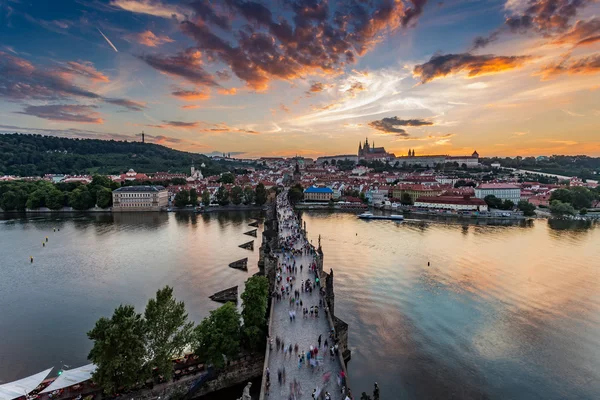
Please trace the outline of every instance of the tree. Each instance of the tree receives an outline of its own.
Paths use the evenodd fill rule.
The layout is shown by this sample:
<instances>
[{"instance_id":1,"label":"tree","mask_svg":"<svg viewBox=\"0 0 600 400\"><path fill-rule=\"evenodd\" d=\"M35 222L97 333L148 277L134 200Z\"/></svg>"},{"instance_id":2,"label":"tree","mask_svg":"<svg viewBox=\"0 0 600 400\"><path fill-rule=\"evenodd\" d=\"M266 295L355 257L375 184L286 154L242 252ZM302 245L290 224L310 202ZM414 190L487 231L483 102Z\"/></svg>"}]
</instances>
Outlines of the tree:
<instances>
[{"instance_id":1,"label":"tree","mask_svg":"<svg viewBox=\"0 0 600 400\"><path fill-rule=\"evenodd\" d=\"M522 201L519 201L517 206L519 210L523 212L524 216L534 216L536 207L532 204L525 200L520 200Z\"/></svg>"},{"instance_id":2,"label":"tree","mask_svg":"<svg viewBox=\"0 0 600 400\"><path fill-rule=\"evenodd\" d=\"M219 205L224 206L228 205L229 203L229 193L227 189L223 186L220 186L218 190L217 191L216 198Z\"/></svg>"},{"instance_id":3,"label":"tree","mask_svg":"<svg viewBox=\"0 0 600 400\"><path fill-rule=\"evenodd\" d=\"M243 191L241 187L239 186L234 186L231 190L230 194L231 200L231 201L234 205L238 205L242 203L243 199Z\"/></svg>"},{"instance_id":4,"label":"tree","mask_svg":"<svg viewBox=\"0 0 600 400\"><path fill-rule=\"evenodd\" d=\"M234 304L229 302L213 311L194 329L194 334L196 342L195 353L205 361L211 363L218 368L224 365L223 355L229 358L234 358L239 354L240 348L241 331L240 322L240 316Z\"/></svg>"},{"instance_id":5,"label":"tree","mask_svg":"<svg viewBox=\"0 0 600 400\"><path fill-rule=\"evenodd\" d=\"M139 382L144 382L148 375L148 371L145 361L146 357L145 336L145 324L141 315L135 312L134 307L129 305L120 305L114 312L110 319L103 317L97 321L94 328L87 333L88 338L95 342L87 358L98 367L93 375L93 381L99 384L107 394L113 394L122 389L129 389Z\"/></svg>"},{"instance_id":6,"label":"tree","mask_svg":"<svg viewBox=\"0 0 600 400\"><path fill-rule=\"evenodd\" d=\"M289 190L288 195L290 202L293 204L297 203L297 202L302 200L304 196L304 190L301 184L296 184Z\"/></svg>"},{"instance_id":7,"label":"tree","mask_svg":"<svg viewBox=\"0 0 600 400\"><path fill-rule=\"evenodd\" d=\"M95 198L93 198L86 186L81 186L69 193L69 204L73 209L80 210L86 210L93 207L95 204Z\"/></svg>"},{"instance_id":8,"label":"tree","mask_svg":"<svg viewBox=\"0 0 600 400\"><path fill-rule=\"evenodd\" d=\"M254 276L246 280L245 289L241 296L242 300L242 315L244 323L243 328L243 334L245 342L250 350L259 350L264 343L266 328L266 314L268 302L268 288L269 286L267 278L262 276Z\"/></svg>"},{"instance_id":9,"label":"tree","mask_svg":"<svg viewBox=\"0 0 600 400\"><path fill-rule=\"evenodd\" d=\"M186 190L180 190L176 195L174 201L175 206L179 208L185 207L189 202L189 192Z\"/></svg>"},{"instance_id":10,"label":"tree","mask_svg":"<svg viewBox=\"0 0 600 400\"><path fill-rule=\"evenodd\" d=\"M266 203L267 197L267 193L265 187L263 183L259 183L256 188L256 196L255 201L257 205L263 205Z\"/></svg>"},{"instance_id":11,"label":"tree","mask_svg":"<svg viewBox=\"0 0 600 400\"><path fill-rule=\"evenodd\" d=\"M488 207L493 208L499 209L502 205L502 200L493 195L487 195L489 196L485 196L484 200L488 206Z\"/></svg>"},{"instance_id":12,"label":"tree","mask_svg":"<svg viewBox=\"0 0 600 400\"><path fill-rule=\"evenodd\" d=\"M102 187L97 190L96 195L96 202L97 206L104 209L110 207L112 204L112 190L106 187Z\"/></svg>"},{"instance_id":13,"label":"tree","mask_svg":"<svg viewBox=\"0 0 600 400\"><path fill-rule=\"evenodd\" d=\"M28 209L36 209L45 206L46 190L42 189L44 188L40 188L29 194L28 199L26 204Z\"/></svg>"},{"instance_id":14,"label":"tree","mask_svg":"<svg viewBox=\"0 0 600 400\"><path fill-rule=\"evenodd\" d=\"M364 204L367 204L368 203L368 199L365 194L364 192L360 192L359 195L359 197Z\"/></svg>"},{"instance_id":15,"label":"tree","mask_svg":"<svg viewBox=\"0 0 600 400\"><path fill-rule=\"evenodd\" d=\"M411 196L407 193L403 193L401 197L401 204L406 205L412 205L413 203Z\"/></svg>"},{"instance_id":16,"label":"tree","mask_svg":"<svg viewBox=\"0 0 600 400\"><path fill-rule=\"evenodd\" d=\"M61 209L64 205L65 198L65 194L61 191L57 189L54 189L47 192L45 201L46 205L49 209L56 210Z\"/></svg>"},{"instance_id":17,"label":"tree","mask_svg":"<svg viewBox=\"0 0 600 400\"><path fill-rule=\"evenodd\" d=\"M176 177L171 179L171 184L174 185L186 185L187 182L185 178L180 178Z\"/></svg>"},{"instance_id":18,"label":"tree","mask_svg":"<svg viewBox=\"0 0 600 400\"><path fill-rule=\"evenodd\" d=\"M17 209L18 203L19 201L17 193L13 191L8 191L4 193L0 199L0 208L1 208L6 211L11 211Z\"/></svg>"},{"instance_id":19,"label":"tree","mask_svg":"<svg viewBox=\"0 0 600 400\"><path fill-rule=\"evenodd\" d=\"M565 188L561 188L556 190L551 193L550 201L556 200L561 202L564 203L572 203L573 199L573 197L570 190Z\"/></svg>"},{"instance_id":20,"label":"tree","mask_svg":"<svg viewBox=\"0 0 600 400\"><path fill-rule=\"evenodd\" d=\"M251 187L247 186L244 189L244 194L243 192L244 201L243 199L244 204L249 205L254 203L255 199L255 193L253 189Z\"/></svg>"},{"instance_id":21,"label":"tree","mask_svg":"<svg viewBox=\"0 0 600 400\"><path fill-rule=\"evenodd\" d=\"M572 197L572 204L575 209L588 208L592 207L592 202L594 201L595 197L594 193L587 188L583 187L574 187L570 189Z\"/></svg>"},{"instance_id":22,"label":"tree","mask_svg":"<svg viewBox=\"0 0 600 400\"><path fill-rule=\"evenodd\" d=\"M205 189L202 193L202 201L203 205L207 207L210 205L211 197L211 196L209 191Z\"/></svg>"},{"instance_id":23,"label":"tree","mask_svg":"<svg viewBox=\"0 0 600 400\"><path fill-rule=\"evenodd\" d=\"M192 338L193 322L187 322L188 315L185 310L185 306L183 302L177 302L173 295L173 288L166 286L156 292L156 298L150 299L147 304L144 315L146 323L146 343L148 355L148 359L151 366L158 369L158 374L168 379L172 376L173 366L172 359L180 355L186 347L190 344Z\"/></svg>"},{"instance_id":24,"label":"tree","mask_svg":"<svg viewBox=\"0 0 600 400\"><path fill-rule=\"evenodd\" d=\"M235 181L235 175L229 172L225 172L227 173L223 173L218 181L221 183L226 184L233 184Z\"/></svg>"},{"instance_id":25,"label":"tree","mask_svg":"<svg viewBox=\"0 0 600 400\"><path fill-rule=\"evenodd\" d=\"M588 210L586 208L582 208L579 213L579 214L583 216L583 215L587 215L588 214Z\"/></svg>"},{"instance_id":26,"label":"tree","mask_svg":"<svg viewBox=\"0 0 600 400\"><path fill-rule=\"evenodd\" d=\"M503 210L511 210L513 209L515 205L514 202L508 199L505 199L499 208Z\"/></svg>"},{"instance_id":27,"label":"tree","mask_svg":"<svg viewBox=\"0 0 600 400\"><path fill-rule=\"evenodd\" d=\"M194 207L198 205L198 197L196 189L192 188L189 192L189 203L193 205Z\"/></svg>"},{"instance_id":28,"label":"tree","mask_svg":"<svg viewBox=\"0 0 600 400\"><path fill-rule=\"evenodd\" d=\"M575 215L575 209L568 203L564 203L558 200L553 200L550 204L550 209L551 213L558 216Z\"/></svg>"}]
</instances>

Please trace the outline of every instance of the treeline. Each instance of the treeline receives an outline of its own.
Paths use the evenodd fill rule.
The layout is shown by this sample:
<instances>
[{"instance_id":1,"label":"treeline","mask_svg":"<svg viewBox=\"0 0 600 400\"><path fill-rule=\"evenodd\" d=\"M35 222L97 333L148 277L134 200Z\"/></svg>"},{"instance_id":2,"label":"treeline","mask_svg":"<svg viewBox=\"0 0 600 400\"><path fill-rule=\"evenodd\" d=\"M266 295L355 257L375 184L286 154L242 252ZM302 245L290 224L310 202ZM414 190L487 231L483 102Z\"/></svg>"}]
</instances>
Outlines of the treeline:
<instances>
[{"instance_id":1,"label":"treeline","mask_svg":"<svg viewBox=\"0 0 600 400\"><path fill-rule=\"evenodd\" d=\"M550 211L556 215L574 215L578 212L582 215L587 214L588 209L592 207L594 202L600 199L600 186L592 190L585 187L570 187L568 188L561 188L552 192L550 200Z\"/></svg>"},{"instance_id":2,"label":"treeline","mask_svg":"<svg viewBox=\"0 0 600 400\"><path fill-rule=\"evenodd\" d=\"M224 366L227 360L235 359L243 352L262 352L266 344L268 293L268 282L265 277L253 276L246 281L245 289L242 295L242 310L240 315L234 303L228 303L213 311L196 326L190 322L183 302L178 302L173 296L173 289L167 286L157 292L155 298L150 299L143 314L137 313L132 305L120 305L114 312L111 318L101 317L87 334L94 343L88 357L97 367L92 380L100 385L106 394L113 395L142 387L147 379L161 377L167 381L173 376L173 359L180 357L185 349L192 349L202 362L218 369Z\"/></svg>"},{"instance_id":3,"label":"treeline","mask_svg":"<svg viewBox=\"0 0 600 400\"><path fill-rule=\"evenodd\" d=\"M81 183L53 183L45 181L28 182L24 181L16 181L0 182L0 208L5 211L23 211L27 209L35 209L46 207L52 210L58 210L64 207L71 207L76 210L86 210L94 207L107 208L112 206L112 191L121 185L103 176L94 176L92 182L86 185Z\"/></svg>"},{"instance_id":4,"label":"treeline","mask_svg":"<svg viewBox=\"0 0 600 400\"><path fill-rule=\"evenodd\" d=\"M221 185L218 189L215 198L216 202L221 206L225 206L231 203L235 205L243 204L248 205L254 204L259 205L265 205L268 195L264 184L259 183L255 189L249 186L243 188L240 186L233 186L229 191L225 186ZM197 191L194 188L189 191L183 190L177 193L174 199L174 205L180 208L190 204L197 207L199 199ZM201 194L200 200L204 206L209 206L212 201L211 195L208 190L204 190Z\"/></svg>"},{"instance_id":5,"label":"treeline","mask_svg":"<svg viewBox=\"0 0 600 400\"><path fill-rule=\"evenodd\" d=\"M576 176L583 179L593 179L597 178L597 173L600 172L600 157L591 157L583 155L570 156L558 155L554 155L549 157L537 159L534 157L529 157L501 158L497 157L489 158L482 158L480 161L485 164L489 165L496 162L500 163L503 167L530 170L546 173L569 176Z\"/></svg>"},{"instance_id":6,"label":"treeline","mask_svg":"<svg viewBox=\"0 0 600 400\"><path fill-rule=\"evenodd\" d=\"M108 140L88 139L74 139L58 137L16 133L0 135L0 175L39 176L46 174L75 174L96 173L105 175L122 173L132 168L139 172L156 172L161 171L188 172L193 162L195 166L206 165L202 169L204 175L213 175L247 165L235 162L215 161L204 155L185 152L172 149L157 144Z\"/></svg>"}]
</instances>

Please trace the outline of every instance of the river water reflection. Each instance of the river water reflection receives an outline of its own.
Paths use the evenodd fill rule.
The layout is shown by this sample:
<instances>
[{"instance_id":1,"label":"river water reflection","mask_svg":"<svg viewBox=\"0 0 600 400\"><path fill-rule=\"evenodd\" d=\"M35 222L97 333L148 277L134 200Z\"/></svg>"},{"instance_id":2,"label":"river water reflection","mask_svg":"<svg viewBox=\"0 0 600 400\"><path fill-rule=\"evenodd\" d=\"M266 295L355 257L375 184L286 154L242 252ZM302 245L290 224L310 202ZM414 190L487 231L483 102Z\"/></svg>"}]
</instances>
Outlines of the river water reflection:
<instances>
[{"instance_id":1,"label":"river water reflection","mask_svg":"<svg viewBox=\"0 0 600 400\"><path fill-rule=\"evenodd\" d=\"M465 225L440 221L408 220L404 222L358 220L350 213L304 213L310 238L315 242L321 233L326 267L335 269L336 313L350 325L350 345L354 353L348 370L354 394L370 390L376 380L382 389L382 399L468 398L477 399L600 399L600 229L592 224L538 221L508 226ZM249 212L216 215L128 214L109 216L42 217L0 220L0 381L8 381L53 366L84 364L91 345L85 334L100 316L109 315L119 303L131 303L141 311L156 289L166 284L174 286L176 296L185 302L191 318L198 321L219 305L206 298L215 291L241 283L256 270L257 253L236 247L252 238L243 234L251 221ZM249 255L249 273L227 268L229 262ZM49 244L44 249L40 243L48 235ZM33 265L29 263L29 255L36 257Z\"/></svg>"}]
</instances>

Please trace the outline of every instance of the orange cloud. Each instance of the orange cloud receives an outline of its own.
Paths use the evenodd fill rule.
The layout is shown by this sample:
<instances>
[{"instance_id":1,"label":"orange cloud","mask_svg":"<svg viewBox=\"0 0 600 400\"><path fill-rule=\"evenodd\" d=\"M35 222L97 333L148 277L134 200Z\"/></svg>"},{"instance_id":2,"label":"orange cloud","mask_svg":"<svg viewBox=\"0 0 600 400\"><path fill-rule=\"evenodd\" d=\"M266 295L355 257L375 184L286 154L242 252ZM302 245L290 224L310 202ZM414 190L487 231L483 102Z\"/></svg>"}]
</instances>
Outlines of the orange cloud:
<instances>
[{"instance_id":1,"label":"orange cloud","mask_svg":"<svg viewBox=\"0 0 600 400\"><path fill-rule=\"evenodd\" d=\"M228 89L223 88L218 90L218 93L222 95L234 95L237 93L237 89L236 88L232 88Z\"/></svg>"},{"instance_id":2,"label":"orange cloud","mask_svg":"<svg viewBox=\"0 0 600 400\"><path fill-rule=\"evenodd\" d=\"M543 67L536 75L540 75L543 80L550 79L562 74L575 75L579 74L582 75L586 75L595 74L600 72L600 54L596 54L591 56L583 57L570 62L568 58L558 63L550 64Z\"/></svg>"},{"instance_id":3,"label":"orange cloud","mask_svg":"<svg viewBox=\"0 0 600 400\"><path fill-rule=\"evenodd\" d=\"M171 121L163 120L163 124L153 125L148 125L146 126L153 127L163 129L171 127L172 128L192 129L198 127L200 123L201 122L191 122L175 121Z\"/></svg>"},{"instance_id":4,"label":"orange cloud","mask_svg":"<svg viewBox=\"0 0 600 400\"><path fill-rule=\"evenodd\" d=\"M87 61L79 62L70 61L66 63L60 71L69 75L79 75L84 77L92 81L101 82L110 82L110 79L100 71L96 70L92 63Z\"/></svg>"},{"instance_id":5,"label":"orange cloud","mask_svg":"<svg viewBox=\"0 0 600 400\"><path fill-rule=\"evenodd\" d=\"M156 47L166 43L171 43L175 41L168 36L160 35L155 35L151 30L146 30L146 31L129 35L129 39L130 38L134 40L138 43L150 47Z\"/></svg>"},{"instance_id":6,"label":"orange cloud","mask_svg":"<svg viewBox=\"0 0 600 400\"><path fill-rule=\"evenodd\" d=\"M45 119L54 121L73 122L81 123L102 124L104 122L99 113L95 112L96 106L76 105L50 105L34 106L28 105L24 110L16 113L34 116Z\"/></svg>"},{"instance_id":7,"label":"orange cloud","mask_svg":"<svg viewBox=\"0 0 600 400\"><path fill-rule=\"evenodd\" d=\"M469 53L457 54L433 55L429 61L423 64L414 66L413 75L420 78L422 84L427 83L435 79L458 73L465 70L470 78L482 75L498 73L521 67L528 61L533 58L530 56L507 56L485 55L473 55Z\"/></svg>"},{"instance_id":8,"label":"orange cloud","mask_svg":"<svg viewBox=\"0 0 600 400\"><path fill-rule=\"evenodd\" d=\"M180 107L183 109L195 109L200 108L200 105L184 105Z\"/></svg>"},{"instance_id":9,"label":"orange cloud","mask_svg":"<svg viewBox=\"0 0 600 400\"><path fill-rule=\"evenodd\" d=\"M210 98L210 94L206 91L186 90L177 90L173 92L172 91L172 95L183 101L189 101L206 100Z\"/></svg>"}]
</instances>

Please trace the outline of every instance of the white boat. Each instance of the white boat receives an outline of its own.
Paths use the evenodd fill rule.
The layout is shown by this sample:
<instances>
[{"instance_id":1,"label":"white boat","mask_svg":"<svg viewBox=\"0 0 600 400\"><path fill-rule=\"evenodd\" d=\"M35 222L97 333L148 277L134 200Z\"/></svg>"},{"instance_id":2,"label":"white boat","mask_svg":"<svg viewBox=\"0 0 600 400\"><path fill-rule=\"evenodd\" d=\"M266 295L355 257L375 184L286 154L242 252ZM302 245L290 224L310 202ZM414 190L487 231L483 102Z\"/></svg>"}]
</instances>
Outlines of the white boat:
<instances>
[{"instance_id":1,"label":"white boat","mask_svg":"<svg viewBox=\"0 0 600 400\"><path fill-rule=\"evenodd\" d=\"M371 213L366 212L368 213L359 214L357 217L361 219L365 219L384 220L402 220L405 218L401 215L394 215L396 214L388 215L374 215Z\"/></svg>"}]
</instances>

